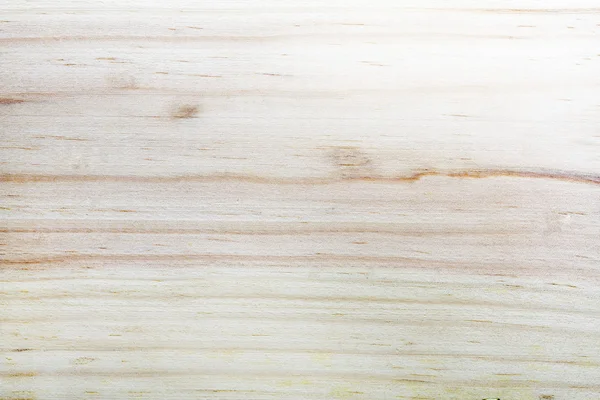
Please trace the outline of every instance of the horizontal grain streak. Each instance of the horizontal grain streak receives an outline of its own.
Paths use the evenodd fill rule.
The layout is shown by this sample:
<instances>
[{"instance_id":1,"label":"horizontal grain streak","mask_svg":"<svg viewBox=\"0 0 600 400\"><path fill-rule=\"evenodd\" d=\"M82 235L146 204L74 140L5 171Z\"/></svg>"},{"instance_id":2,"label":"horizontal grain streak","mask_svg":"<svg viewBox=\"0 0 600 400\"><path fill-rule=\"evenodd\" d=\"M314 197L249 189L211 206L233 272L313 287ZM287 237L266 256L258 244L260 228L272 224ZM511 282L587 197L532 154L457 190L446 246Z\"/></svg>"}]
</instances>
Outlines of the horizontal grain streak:
<instances>
[{"instance_id":1,"label":"horizontal grain streak","mask_svg":"<svg viewBox=\"0 0 600 400\"><path fill-rule=\"evenodd\" d=\"M268 177L263 177L251 175L226 174L204 175L156 176L90 175L51 175L29 174L8 174L0 175L0 182L23 183L90 182L170 183L181 182L225 182L229 181L262 184L309 185L324 185L345 182L401 183L415 182L427 177L470 178L475 179L501 177L540 179L554 180L577 183L600 185L600 174L596 174L573 171L534 169L529 170L523 169L471 169L467 170L444 171L428 170L415 172L409 175L389 177L372 175L353 177L296 178Z\"/></svg>"},{"instance_id":2,"label":"horizontal grain streak","mask_svg":"<svg viewBox=\"0 0 600 400\"><path fill-rule=\"evenodd\" d=\"M0 261L0 265L23 264L52 264L73 261L180 261L216 261L220 260L243 261L279 261L284 262L295 261L318 261L377 262L395 263L399 262L412 263L424 263L449 265L445 263L436 262L436 261L405 257L379 256L343 255L327 254L319 254L304 256L253 255L221 254L189 254L111 254L107 255L103 254L77 254L31 259L20 259L4 260Z\"/></svg>"},{"instance_id":3,"label":"horizontal grain streak","mask_svg":"<svg viewBox=\"0 0 600 400\"><path fill-rule=\"evenodd\" d=\"M294 370L286 371L281 369L272 371L254 372L240 367L239 369L218 370L210 369L189 369L184 371L162 370L156 369L111 371L107 370L93 370L79 369L61 370L54 372L40 372L37 376L66 376L89 377L108 377L149 378L203 376L221 377L227 376L231 379L231 376L259 379L265 379L270 381L274 378L284 378L289 379L291 374L298 374ZM318 374L302 373L302 379L316 379L331 378L347 380L356 380L361 382L372 381L387 383L391 382L430 385L436 385L436 382L419 379L405 379L400 377L383 374L337 371L332 369L328 370L322 369ZM528 380L501 380L491 382L487 380L453 380L453 384L458 385L517 388L530 388L532 383ZM575 387L569 382L560 382L544 381L544 387L558 389ZM574 386L579 389L600 390L600 384L578 384ZM0 376L9 377L11 374L0 373Z\"/></svg>"},{"instance_id":4,"label":"horizontal grain streak","mask_svg":"<svg viewBox=\"0 0 600 400\"><path fill-rule=\"evenodd\" d=\"M97 267L107 268L107 263L117 263L121 269L124 262L130 264L141 263L147 266L151 263L158 269L165 267L164 263L169 263L168 267L173 270L193 264L194 268L212 267L215 262L225 265L251 267L262 267L276 265L280 267L296 267L300 264L321 268L343 266L351 268L377 265L380 268L398 269L405 268L418 268L424 270L438 270L443 269L445 273L468 271L472 275L492 276L514 278L518 276L535 276L552 271L575 273L591 282L597 282L600 277L596 270L588 268L584 269L571 264L554 266L547 264L542 267L534 265L505 265L487 261L469 262L444 261L437 259L427 259L411 257L387 256L371 256L356 254L340 254L318 253L311 255L295 255L291 256L238 254L182 254L67 254L55 256L28 258L0 259L0 269L29 270L41 270L52 267L63 268L89 269Z\"/></svg>"},{"instance_id":5,"label":"horizontal grain streak","mask_svg":"<svg viewBox=\"0 0 600 400\"><path fill-rule=\"evenodd\" d=\"M413 237L440 236L446 237L450 236L489 235L511 235L529 233L525 228L509 230L497 229L475 229L459 230L455 229L427 230L391 230L362 228L348 229L303 229L292 227L287 229L267 230L254 230L250 229L228 230L193 228L154 228L134 227L111 228L107 227L91 228L68 228L25 227L21 228L0 228L0 233L36 233L57 234L70 233L85 234L108 233L112 234L167 235L201 235L205 234L222 235L279 236L302 235L313 235L368 234Z\"/></svg>"},{"instance_id":6,"label":"horizontal grain streak","mask_svg":"<svg viewBox=\"0 0 600 400\"><path fill-rule=\"evenodd\" d=\"M27 351L42 352L107 353L124 352L128 353L145 352L164 352L172 354L177 352L216 353L229 353L236 352L286 354L324 354L348 356L358 356L365 355L377 357L428 357L432 356L441 358L460 359L468 359L478 361L488 361L502 363L528 363L551 364L593 367L600 367L600 364L584 360L580 361L561 359L553 359L541 356L536 357L526 356L515 356L495 355L476 353L454 353L409 351L402 347L386 346L390 349L382 349L378 346L367 350L353 349L352 351L333 348L285 348L254 346L250 347L220 347L212 346L200 347L196 345L190 346L176 346L172 345L166 346L124 346L114 343L107 347L86 347L80 346L58 347L46 346L42 349L27 349ZM0 354L17 352L21 349L0 348Z\"/></svg>"},{"instance_id":7,"label":"horizontal grain streak","mask_svg":"<svg viewBox=\"0 0 600 400\"><path fill-rule=\"evenodd\" d=\"M564 334L575 334L600 339L600 332L583 329L576 325L561 326L539 325L533 325L522 323L495 322L481 323L465 320L455 320L433 319L423 320L418 316L408 318L401 320L397 318L373 318L350 316L346 318L309 314L302 316L295 314L271 314L256 316L250 316L245 312L239 312L233 315L208 313L199 315L193 312L184 313L185 318L188 323L202 321L206 323L210 321L244 321L249 324L259 321L281 323L284 319L286 323L293 322L307 324L335 325L352 327L363 324L372 325L399 327L415 327L437 329L444 328L453 329L462 327L474 330L500 330L509 328L515 331L545 333L554 332ZM75 312L71 317L59 317L27 319L12 319L6 318L0 319L0 324L58 324L62 322L72 322L80 320L81 316ZM168 317L162 317L161 325L165 326L168 321ZM140 306L131 306L132 309L140 310ZM92 320L87 320L88 325L93 325ZM119 332L119 337L128 332ZM147 327L152 325L148 322L144 322ZM174 318L181 318L181 315L175 315ZM102 326L106 327L106 323L102 322ZM143 311L139 311L141 316Z\"/></svg>"},{"instance_id":8,"label":"horizontal grain streak","mask_svg":"<svg viewBox=\"0 0 600 400\"><path fill-rule=\"evenodd\" d=\"M600 13L600 8L511 8L505 9L485 9L473 10L476 11L492 13L497 13L504 14L502 13L521 14L593 14Z\"/></svg>"},{"instance_id":9,"label":"horizontal grain streak","mask_svg":"<svg viewBox=\"0 0 600 400\"><path fill-rule=\"evenodd\" d=\"M316 295L299 296L285 295L268 295L246 296L226 295L212 296L188 294L159 294L135 295L140 291L131 291L125 290L121 293L117 292L95 293L91 294L69 293L54 295L26 296L18 292L14 296L6 295L1 296L6 301L33 302L66 299L117 300L124 299L129 302L133 303L137 301L145 302L152 301L162 301L169 300L170 305L176 305L180 302L185 303L191 300L211 300L262 301L301 302L301 304L280 304L281 309L290 308L297 310L307 310L316 309L326 311L336 311L335 318L354 318L352 311L346 312L339 306L356 303L392 305L420 305L456 307L485 307L494 309L511 310L546 311L571 315L575 314L587 316L600 316L599 312L587 310L579 310L570 305L566 308L548 307L537 304L530 306L521 304L517 305L513 304L488 301L464 300L419 300L402 298L322 296ZM391 313L397 311L396 307L384 310ZM335 303L329 307L320 303ZM486 322L488 321L469 320L469 322ZM317 306L310 307L310 304L316 302ZM381 319L385 319L387 315L383 314Z\"/></svg>"},{"instance_id":10,"label":"horizontal grain streak","mask_svg":"<svg viewBox=\"0 0 600 400\"><path fill-rule=\"evenodd\" d=\"M312 38L318 39L329 38L340 40L345 38L352 39L358 38L369 39L396 39L400 37L415 38L464 39L502 39L507 40L524 39L524 36L510 35L480 34L474 34L445 32L417 33L403 32L363 33L346 32L341 34L313 33L291 34L286 35L278 34L259 36L209 36L205 35L191 36L153 36L133 35L129 36L121 35L108 35L88 36L82 35L66 36L28 36L8 37L0 38L0 44L40 43L57 42L102 42L131 41L169 43L214 42L231 42L260 43L266 41L274 41L288 39L302 39L306 40Z\"/></svg>"},{"instance_id":11,"label":"horizontal grain streak","mask_svg":"<svg viewBox=\"0 0 600 400\"><path fill-rule=\"evenodd\" d=\"M19 104L25 102L25 100L13 98L0 97L0 105L6 105Z\"/></svg>"}]
</instances>

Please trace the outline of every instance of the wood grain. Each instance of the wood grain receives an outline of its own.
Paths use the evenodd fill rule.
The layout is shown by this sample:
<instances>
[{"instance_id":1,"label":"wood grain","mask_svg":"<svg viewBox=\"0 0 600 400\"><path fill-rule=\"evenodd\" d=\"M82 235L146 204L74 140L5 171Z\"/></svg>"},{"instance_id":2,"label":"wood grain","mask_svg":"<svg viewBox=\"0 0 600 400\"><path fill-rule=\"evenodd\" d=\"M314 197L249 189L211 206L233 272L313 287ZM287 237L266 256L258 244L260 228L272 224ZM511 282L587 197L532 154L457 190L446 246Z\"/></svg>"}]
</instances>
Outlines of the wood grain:
<instances>
[{"instance_id":1,"label":"wood grain","mask_svg":"<svg viewBox=\"0 0 600 400\"><path fill-rule=\"evenodd\" d=\"M592 0L466 0L226 1L11 1L0 3L0 248L2 253L0 295L0 399L406 399L600 400L600 7Z\"/></svg>"}]
</instances>

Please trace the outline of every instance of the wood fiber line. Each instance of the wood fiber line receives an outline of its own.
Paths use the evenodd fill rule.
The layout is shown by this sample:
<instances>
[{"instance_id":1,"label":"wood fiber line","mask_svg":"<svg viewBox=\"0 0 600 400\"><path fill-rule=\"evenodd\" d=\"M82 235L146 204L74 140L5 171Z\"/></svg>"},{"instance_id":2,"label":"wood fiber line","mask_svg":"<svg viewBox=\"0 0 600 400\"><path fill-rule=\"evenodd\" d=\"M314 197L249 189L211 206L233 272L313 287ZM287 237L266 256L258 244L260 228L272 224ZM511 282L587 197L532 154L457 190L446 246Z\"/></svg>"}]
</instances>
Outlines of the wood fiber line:
<instances>
[{"instance_id":1,"label":"wood fiber line","mask_svg":"<svg viewBox=\"0 0 600 400\"><path fill-rule=\"evenodd\" d=\"M305 185L324 185L342 182L354 182L395 183L415 182L427 177L469 178L476 179L502 177L544 179L587 184L600 185L600 174L593 174L574 171L546 170L476 169L472 170L446 171L426 171L416 172L411 175L394 177L361 176L357 177L305 178L296 178L264 177L248 175L227 174L217 175L151 176L87 175L44 175L22 174L8 174L0 175L0 182L23 183L84 182L124 182L147 183L194 182L208 182L231 181L266 184Z\"/></svg>"}]
</instances>

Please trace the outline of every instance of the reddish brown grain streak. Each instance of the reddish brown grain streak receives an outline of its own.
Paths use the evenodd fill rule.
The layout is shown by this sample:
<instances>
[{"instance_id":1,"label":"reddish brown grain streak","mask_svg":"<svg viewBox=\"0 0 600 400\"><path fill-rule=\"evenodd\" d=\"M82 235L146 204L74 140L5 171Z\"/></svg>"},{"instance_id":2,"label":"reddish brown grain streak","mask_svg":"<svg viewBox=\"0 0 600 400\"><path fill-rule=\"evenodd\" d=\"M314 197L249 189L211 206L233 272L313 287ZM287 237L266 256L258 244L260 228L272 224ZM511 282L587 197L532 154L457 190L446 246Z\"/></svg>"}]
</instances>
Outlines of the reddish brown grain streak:
<instances>
[{"instance_id":1,"label":"reddish brown grain streak","mask_svg":"<svg viewBox=\"0 0 600 400\"><path fill-rule=\"evenodd\" d=\"M0 98L0 105L4 105L19 104L25 102L25 100L12 98Z\"/></svg>"},{"instance_id":2,"label":"reddish brown grain streak","mask_svg":"<svg viewBox=\"0 0 600 400\"><path fill-rule=\"evenodd\" d=\"M129 176L107 175L44 175L22 174L8 174L0 175L0 182L26 183L31 182L126 182L153 183L164 183L188 181L198 182L238 181L251 183L301 185L320 185L344 182L363 182L386 183L416 182L426 177L477 178L507 177L544 179L578 183L600 185L600 175L570 171L548 170L505 170L483 169L479 170L441 171L428 171L416 172L411 175L392 177L370 176L347 177L311 178L291 178L263 177L248 175L225 174L219 175L193 175L171 176Z\"/></svg>"}]
</instances>

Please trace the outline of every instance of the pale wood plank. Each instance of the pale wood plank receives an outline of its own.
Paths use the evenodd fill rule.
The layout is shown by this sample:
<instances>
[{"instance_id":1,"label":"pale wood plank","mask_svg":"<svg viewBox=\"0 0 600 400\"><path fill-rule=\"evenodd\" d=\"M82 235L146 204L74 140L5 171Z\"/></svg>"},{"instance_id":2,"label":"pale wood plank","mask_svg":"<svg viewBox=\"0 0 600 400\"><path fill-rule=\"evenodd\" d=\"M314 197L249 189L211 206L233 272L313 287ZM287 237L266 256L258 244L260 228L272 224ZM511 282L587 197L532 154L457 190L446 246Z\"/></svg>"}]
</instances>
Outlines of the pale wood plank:
<instances>
[{"instance_id":1,"label":"pale wood plank","mask_svg":"<svg viewBox=\"0 0 600 400\"><path fill-rule=\"evenodd\" d=\"M600 400L600 85L600 10L593 0L453 1L208 1L13 1L0 4L0 196L1 200L0 367L2 399L449 399Z\"/></svg>"}]
</instances>

